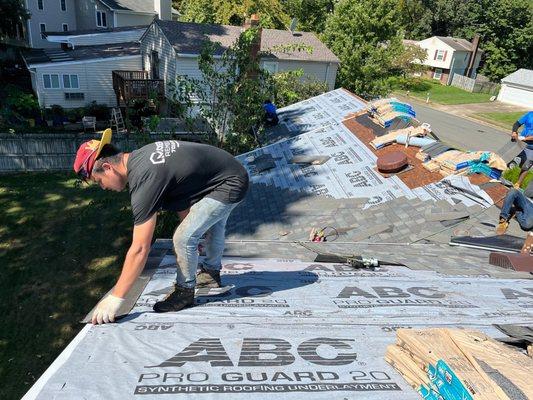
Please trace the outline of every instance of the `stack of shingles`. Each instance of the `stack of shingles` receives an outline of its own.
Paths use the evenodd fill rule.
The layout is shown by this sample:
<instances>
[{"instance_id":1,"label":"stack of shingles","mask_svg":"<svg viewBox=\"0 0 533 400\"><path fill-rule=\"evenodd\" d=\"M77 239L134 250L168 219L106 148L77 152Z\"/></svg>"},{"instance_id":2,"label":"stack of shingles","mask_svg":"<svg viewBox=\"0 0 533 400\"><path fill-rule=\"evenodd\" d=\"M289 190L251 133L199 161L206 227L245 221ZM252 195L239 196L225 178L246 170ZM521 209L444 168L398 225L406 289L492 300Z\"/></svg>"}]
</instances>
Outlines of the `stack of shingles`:
<instances>
[{"instance_id":1,"label":"stack of shingles","mask_svg":"<svg viewBox=\"0 0 533 400\"><path fill-rule=\"evenodd\" d=\"M530 381L533 374L533 360L527 356L500 343L477 331L453 329L400 329L397 333L397 343L388 347L385 358L406 380L410 385L428 398L441 398L445 400L471 398L475 400L520 400L533 398L533 386ZM439 381L439 374L449 367L453 373L447 372L443 375L444 379ZM463 389L465 394L459 396Z\"/></svg>"},{"instance_id":2,"label":"stack of shingles","mask_svg":"<svg viewBox=\"0 0 533 400\"><path fill-rule=\"evenodd\" d=\"M453 206L444 201L439 201L399 198L365 209L367 198L353 199L335 199L313 194L307 194L263 184L251 184L250 192L244 202L236 208L228 222L227 229L230 239L237 240L259 240L308 241L311 228L326 228L327 241L354 242L368 240L385 243L402 243L411 242L440 232L463 221L480 210L479 206L467 207L462 204ZM449 241L449 233L445 241Z\"/></svg>"}]
</instances>

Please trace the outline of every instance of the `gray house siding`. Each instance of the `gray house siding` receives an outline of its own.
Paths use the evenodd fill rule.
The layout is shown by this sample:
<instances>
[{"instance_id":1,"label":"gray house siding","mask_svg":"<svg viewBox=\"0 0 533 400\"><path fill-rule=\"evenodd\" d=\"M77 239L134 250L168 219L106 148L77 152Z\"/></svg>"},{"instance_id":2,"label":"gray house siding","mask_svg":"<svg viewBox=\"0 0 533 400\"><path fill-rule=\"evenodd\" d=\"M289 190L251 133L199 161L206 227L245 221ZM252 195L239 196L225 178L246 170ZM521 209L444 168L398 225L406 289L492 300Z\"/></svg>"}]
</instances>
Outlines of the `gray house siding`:
<instances>
[{"instance_id":1,"label":"gray house siding","mask_svg":"<svg viewBox=\"0 0 533 400\"><path fill-rule=\"evenodd\" d=\"M105 12L106 16L107 28L114 28L113 19L113 15L110 9L97 0L77 0L78 8L77 7L76 19L78 27L76 28L79 30L97 29L96 14L97 10Z\"/></svg>"},{"instance_id":2,"label":"gray house siding","mask_svg":"<svg viewBox=\"0 0 533 400\"><path fill-rule=\"evenodd\" d=\"M30 46L34 48L50 48L59 47L58 43L51 43L41 37L40 25L45 23L46 31L63 31L63 24L67 24L69 30L78 29L76 17L76 0L66 0L66 11L61 10L61 0L43 0L43 10L39 10L37 0L26 0L26 6L31 16L28 22L28 34Z\"/></svg>"},{"instance_id":3,"label":"gray house siding","mask_svg":"<svg viewBox=\"0 0 533 400\"><path fill-rule=\"evenodd\" d=\"M144 32L144 29L140 29L136 30L115 32L109 32L98 34L85 35L73 36L69 37L69 43L71 43L75 46L88 46L106 44L119 43L134 42L138 41Z\"/></svg>"},{"instance_id":4,"label":"gray house siding","mask_svg":"<svg viewBox=\"0 0 533 400\"><path fill-rule=\"evenodd\" d=\"M281 72L302 69L305 75L312 77L318 81L327 83L329 90L333 90L335 86L336 73L339 65L335 63L320 62L273 59L270 58L262 60L261 65L263 66L265 62L273 62L278 64L278 72Z\"/></svg>"},{"instance_id":5,"label":"gray house siding","mask_svg":"<svg viewBox=\"0 0 533 400\"><path fill-rule=\"evenodd\" d=\"M152 24L148 29L141 41L140 47L142 59L142 68L147 71L152 72L151 59L151 55L152 51L157 51L159 59L159 76L165 80L165 91L168 96L169 83L173 81L176 75L176 64L177 62L174 50L164 35L160 34L158 31L159 29L156 24Z\"/></svg>"},{"instance_id":6,"label":"gray house siding","mask_svg":"<svg viewBox=\"0 0 533 400\"><path fill-rule=\"evenodd\" d=\"M110 59L89 60L69 63L56 63L51 65L33 68L35 71L35 80L37 91L38 101L42 107L49 107L54 104L58 104L65 108L75 108L84 106L88 103L95 101L102 104L106 104L111 107L116 105L116 100L115 93L112 86L112 70L141 70L141 55L132 56ZM56 89L44 89L43 74L59 74L60 88ZM63 86L62 74L74 74L78 75L79 89L65 89ZM84 100L65 100L65 93L84 93Z\"/></svg>"},{"instance_id":7,"label":"gray house siding","mask_svg":"<svg viewBox=\"0 0 533 400\"><path fill-rule=\"evenodd\" d=\"M114 19L115 17L114 23L116 23L116 27L135 26L143 25L147 25L151 24L156 14L151 15L149 14L137 14L121 12L114 12Z\"/></svg>"}]
</instances>

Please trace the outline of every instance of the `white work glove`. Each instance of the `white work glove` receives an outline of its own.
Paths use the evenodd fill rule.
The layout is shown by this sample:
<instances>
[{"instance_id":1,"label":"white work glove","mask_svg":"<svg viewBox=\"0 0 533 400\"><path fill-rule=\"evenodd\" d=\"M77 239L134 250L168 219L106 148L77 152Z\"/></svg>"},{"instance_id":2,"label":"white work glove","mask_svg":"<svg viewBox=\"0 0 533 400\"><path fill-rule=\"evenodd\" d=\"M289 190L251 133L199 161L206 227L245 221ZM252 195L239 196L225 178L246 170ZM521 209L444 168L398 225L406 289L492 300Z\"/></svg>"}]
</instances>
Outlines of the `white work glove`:
<instances>
[{"instance_id":1,"label":"white work glove","mask_svg":"<svg viewBox=\"0 0 533 400\"><path fill-rule=\"evenodd\" d=\"M92 324L101 324L105 323L114 322L115 318L117 312L124 300L125 299L114 296L110 294L98 303L93 313L92 318Z\"/></svg>"}]
</instances>

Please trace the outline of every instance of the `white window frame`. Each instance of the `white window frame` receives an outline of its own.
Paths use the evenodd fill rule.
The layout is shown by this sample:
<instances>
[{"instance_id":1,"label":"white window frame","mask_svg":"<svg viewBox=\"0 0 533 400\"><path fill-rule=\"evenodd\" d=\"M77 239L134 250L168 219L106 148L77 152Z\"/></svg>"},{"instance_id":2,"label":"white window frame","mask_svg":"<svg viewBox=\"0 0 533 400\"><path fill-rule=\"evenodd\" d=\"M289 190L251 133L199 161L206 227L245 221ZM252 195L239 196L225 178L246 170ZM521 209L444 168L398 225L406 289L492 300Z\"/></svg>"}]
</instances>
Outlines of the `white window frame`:
<instances>
[{"instance_id":1,"label":"white window frame","mask_svg":"<svg viewBox=\"0 0 533 400\"><path fill-rule=\"evenodd\" d=\"M438 80L440 80L442 76L443 72L442 68L436 68L433 75L433 79Z\"/></svg>"},{"instance_id":2,"label":"white window frame","mask_svg":"<svg viewBox=\"0 0 533 400\"><path fill-rule=\"evenodd\" d=\"M61 88L61 81L60 76L59 74L55 74L51 73L49 74L42 74L43 86L44 89L51 90L60 90ZM52 82L52 76L55 76L53 75L57 76L58 86L59 87L53 87ZM50 86L51 87L46 87L45 82L45 76L49 76Z\"/></svg>"},{"instance_id":3,"label":"white window frame","mask_svg":"<svg viewBox=\"0 0 533 400\"><path fill-rule=\"evenodd\" d=\"M437 50L436 61L443 61L445 56L445 52L447 52L444 50Z\"/></svg>"},{"instance_id":4,"label":"white window frame","mask_svg":"<svg viewBox=\"0 0 533 400\"><path fill-rule=\"evenodd\" d=\"M274 74L278 72L279 64L278 62L270 61L264 61L263 64L263 70L264 70L272 74ZM272 70L273 68L273 72Z\"/></svg>"},{"instance_id":5,"label":"white window frame","mask_svg":"<svg viewBox=\"0 0 533 400\"><path fill-rule=\"evenodd\" d=\"M68 32L68 25L67 23L63 23L62 26L63 33L64 32ZM65 28L66 26L66 30Z\"/></svg>"},{"instance_id":6,"label":"white window frame","mask_svg":"<svg viewBox=\"0 0 533 400\"><path fill-rule=\"evenodd\" d=\"M68 11L67 10L66 0L60 0L60 10L64 12ZM64 5L64 9L63 7Z\"/></svg>"},{"instance_id":7,"label":"white window frame","mask_svg":"<svg viewBox=\"0 0 533 400\"><path fill-rule=\"evenodd\" d=\"M79 83L79 75L77 74L63 74L62 76L63 88L66 89L78 89L80 88ZM77 86L72 86L72 76L76 76ZM65 84L65 77L68 77L68 86L66 85Z\"/></svg>"},{"instance_id":8,"label":"white window frame","mask_svg":"<svg viewBox=\"0 0 533 400\"><path fill-rule=\"evenodd\" d=\"M44 0L37 0L37 5L39 10L44 10Z\"/></svg>"},{"instance_id":9,"label":"white window frame","mask_svg":"<svg viewBox=\"0 0 533 400\"><path fill-rule=\"evenodd\" d=\"M106 12L101 10L96 10L96 26L99 27L103 28L107 28L107 19ZM100 25L98 22L98 16L100 16ZM102 23L105 22L105 25Z\"/></svg>"}]
</instances>

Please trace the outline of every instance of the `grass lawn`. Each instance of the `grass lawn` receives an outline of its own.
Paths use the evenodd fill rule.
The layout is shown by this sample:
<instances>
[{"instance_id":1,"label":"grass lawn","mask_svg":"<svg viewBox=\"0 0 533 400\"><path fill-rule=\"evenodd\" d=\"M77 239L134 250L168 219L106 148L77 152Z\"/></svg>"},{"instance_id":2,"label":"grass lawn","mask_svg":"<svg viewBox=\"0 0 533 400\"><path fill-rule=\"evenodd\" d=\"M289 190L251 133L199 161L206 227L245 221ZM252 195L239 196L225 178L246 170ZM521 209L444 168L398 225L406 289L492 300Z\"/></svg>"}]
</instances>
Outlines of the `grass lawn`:
<instances>
[{"instance_id":1,"label":"grass lawn","mask_svg":"<svg viewBox=\"0 0 533 400\"><path fill-rule=\"evenodd\" d=\"M494 124L508 129L510 133L513 124L525 113L523 112L490 112L486 113L480 113L470 114L474 117Z\"/></svg>"},{"instance_id":2,"label":"grass lawn","mask_svg":"<svg viewBox=\"0 0 533 400\"><path fill-rule=\"evenodd\" d=\"M69 173L30 173L0 176L0 263L2 270L0 277L0 314L2 318L0 329L0 363L1 399L19 399L39 377L83 326L79 322L84 316L113 285L120 271L123 259L131 241L132 219L128 193L105 192L96 186L77 186L75 176ZM159 228L156 232L156 237L166 234Z\"/></svg>"},{"instance_id":3,"label":"grass lawn","mask_svg":"<svg viewBox=\"0 0 533 400\"><path fill-rule=\"evenodd\" d=\"M517 182L518 179L521 172L520 168L516 167L507 170L503 172L503 177L508 180L514 183ZM521 188L525 190L530 182L533 180L533 172L529 171L522 182L521 187Z\"/></svg>"},{"instance_id":4,"label":"grass lawn","mask_svg":"<svg viewBox=\"0 0 533 400\"><path fill-rule=\"evenodd\" d=\"M409 95L425 101L429 91L430 101L431 102L447 105L477 103L489 102L491 95L484 93L471 93L455 87L443 85L436 81L425 79L413 79L406 87L404 84L403 89L399 89L395 91L406 96L409 89Z\"/></svg>"}]
</instances>

